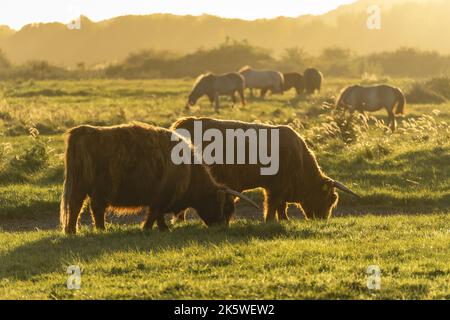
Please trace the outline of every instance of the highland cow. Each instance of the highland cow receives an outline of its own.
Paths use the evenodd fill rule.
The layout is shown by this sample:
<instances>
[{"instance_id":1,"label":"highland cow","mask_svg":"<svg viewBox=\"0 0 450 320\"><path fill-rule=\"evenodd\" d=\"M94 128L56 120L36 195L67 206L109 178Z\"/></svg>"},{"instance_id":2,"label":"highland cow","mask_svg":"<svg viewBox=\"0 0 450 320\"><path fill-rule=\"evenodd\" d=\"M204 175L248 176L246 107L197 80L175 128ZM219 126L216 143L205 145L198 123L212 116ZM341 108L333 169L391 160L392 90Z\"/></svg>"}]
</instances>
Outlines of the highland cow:
<instances>
[{"instance_id":1,"label":"highland cow","mask_svg":"<svg viewBox=\"0 0 450 320\"><path fill-rule=\"evenodd\" d=\"M156 220L160 230L165 230L164 214L179 211L189 207L195 209L206 225L227 224L234 212L234 196L242 195L216 182L205 165L174 164L170 154L177 143L189 143L181 137L169 130L142 124L133 124L110 127L96 127L84 125L72 129L68 132L65 155L65 180L61 204L60 221L65 233L76 234L79 216L84 200L89 196L91 213L96 229L105 229L105 209L109 207L118 208L133 208L148 207L146 220L143 224L143 230L151 229Z\"/></svg>"},{"instance_id":2,"label":"highland cow","mask_svg":"<svg viewBox=\"0 0 450 320\"><path fill-rule=\"evenodd\" d=\"M326 176L321 170L312 151L307 146L303 138L288 126L275 126L237 121L218 120L209 118L188 117L178 120L172 125L171 130L186 129L193 135L195 122L200 120L204 130L213 129L219 130L225 137L227 129L237 130L260 129L279 129L279 171L274 175L261 175L261 164L211 164L210 169L212 174L218 182L223 183L236 190L242 191L260 187L264 189L265 196L264 217L265 221L277 219L287 219L287 204L292 203L301 208L306 218L314 218L325 219L331 217L332 209L337 205L338 195L334 190L338 189L356 196L354 192L340 183ZM246 153L249 154L249 145L245 144Z\"/></svg>"}]
</instances>

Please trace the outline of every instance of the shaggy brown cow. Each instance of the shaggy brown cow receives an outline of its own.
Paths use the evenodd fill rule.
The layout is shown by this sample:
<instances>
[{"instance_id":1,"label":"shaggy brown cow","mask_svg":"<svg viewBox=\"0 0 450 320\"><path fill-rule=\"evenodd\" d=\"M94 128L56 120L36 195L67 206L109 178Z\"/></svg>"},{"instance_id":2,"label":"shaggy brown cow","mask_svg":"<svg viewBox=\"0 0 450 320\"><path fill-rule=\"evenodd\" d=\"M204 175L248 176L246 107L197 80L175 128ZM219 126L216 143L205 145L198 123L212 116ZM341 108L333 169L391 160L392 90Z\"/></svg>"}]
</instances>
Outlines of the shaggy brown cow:
<instances>
[{"instance_id":1,"label":"shaggy brown cow","mask_svg":"<svg viewBox=\"0 0 450 320\"><path fill-rule=\"evenodd\" d=\"M283 74L284 78L284 91L287 91L291 89L291 88L295 88L297 95L301 95L304 92L305 88L305 83L304 78L302 74L295 72L291 72L293 73L285 73Z\"/></svg>"},{"instance_id":2,"label":"shaggy brown cow","mask_svg":"<svg viewBox=\"0 0 450 320\"><path fill-rule=\"evenodd\" d=\"M188 117L179 120L172 125L171 129L187 129L192 137L194 133L194 121L201 121L204 131L208 129L217 129L226 137L226 129L242 129L246 131L250 129L279 129L279 171L274 175L261 175L261 164L212 164L210 167L212 175L220 182L225 184L231 188L241 191L261 187L265 189L265 202L264 217L266 221L276 219L277 214L279 219L288 219L286 212L288 203L293 203L302 208L306 218L329 218L338 200L338 195L335 191L336 188L356 196L358 196L342 184L324 175L319 166L314 155L301 136L288 126L273 126L264 124L248 123L237 121L230 121L207 118ZM249 149L249 145L247 142L245 146L247 156ZM267 150L271 150L270 138Z\"/></svg>"},{"instance_id":3,"label":"shaggy brown cow","mask_svg":"<svg viewBox=\"0 0 450 320\"><path fill-rule=\"evenodd\" d=\"M65 233L76 233L80 210L86 197L90 198L91 212L96 229L105 229L105 211L106 207L127 208L149 207L147 218L143 225L143 229L151 229L156 220L159 227L162 231L167 228L164 222L164 214L174 212L190 207L194 208L207 225L222 223L228 223L234 211L234 196L241 195L216 182L209 172L207 166L196 164L174 164L171 158L173 147L179 143L189 143L169 130L142 124L127 125L108 127L79 126L70 130L67 137L65 159L65 179L61 207L60 221ZM170 141L173 134L179 141Z\"/></svg>"},{"instance_id":4,"label":"shaggy brown cow","mask_svg":"<svg viewBox=\"0 0 450 320\"><path fill-rule=\"evenodd\" d=\"M315 93L316 90L320 92L323 79L323 76L321 72L315 68L307 68L304 72L303 76L304 76L305 85L307 94L311 94Z\"/></svg>"}]
</instances>

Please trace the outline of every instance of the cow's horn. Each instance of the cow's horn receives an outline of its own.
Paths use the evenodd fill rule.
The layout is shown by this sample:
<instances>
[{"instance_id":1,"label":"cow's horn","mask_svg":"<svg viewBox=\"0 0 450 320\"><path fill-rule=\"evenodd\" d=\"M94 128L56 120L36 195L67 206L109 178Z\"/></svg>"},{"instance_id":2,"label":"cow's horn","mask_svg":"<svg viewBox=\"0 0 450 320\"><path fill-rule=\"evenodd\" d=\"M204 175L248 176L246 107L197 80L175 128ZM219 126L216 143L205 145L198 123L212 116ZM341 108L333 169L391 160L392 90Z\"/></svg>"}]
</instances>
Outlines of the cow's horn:
<instances>
[{"instance_id":1,"label":"cow's horn","mask_svg":"<svg viewBox=\"0 0 450 320\"><path fill-rule=\"evenodd\" d=\"M241 193L231 189L226 189L226 192L230 194L238 197L246 201L256 208L259 209L259 206L252 200L248 197Z\"/></svg>"},{"instance_id":2,"label":"cow's horn","mask_svg":"<svg viewBox=\"0 0 450 320\"><path fill-rule=\"evenodd\" d=\"M347 187L343 184L337 181L333 181L333 186L342 191L352 195L358 198L362 198L360 196Z\"/></svg>"}]
</instances>

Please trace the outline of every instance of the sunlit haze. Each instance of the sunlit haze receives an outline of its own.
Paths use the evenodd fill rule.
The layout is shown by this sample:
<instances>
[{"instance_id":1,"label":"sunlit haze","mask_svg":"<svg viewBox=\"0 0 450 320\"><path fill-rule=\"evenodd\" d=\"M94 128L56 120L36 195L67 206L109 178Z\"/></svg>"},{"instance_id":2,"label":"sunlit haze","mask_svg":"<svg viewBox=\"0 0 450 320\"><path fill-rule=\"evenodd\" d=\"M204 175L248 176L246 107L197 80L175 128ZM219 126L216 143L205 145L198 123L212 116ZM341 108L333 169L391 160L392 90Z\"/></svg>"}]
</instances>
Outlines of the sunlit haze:
<instances>
[{"instance_id":1,"label":"sunlit haze","mask_svg":"<svg viewBox=\"0 0 450 320\"><path fill-rule=\"evenodd\" d=\"M238 18L251 20L261 18L273 18L279 16L295 17L305 14L321 14L334 9L340 5L355 2L355 0L265 0L253 1L231 0L149 0L145 1L139 0L70 0L66 1L56 0L1 0L0 11L0 25L7 25L15 29L20 29L23 25L35 22L67 22L82 14L95 21L102 20L122 15L135 14L170 13L182 15L187 14L195 15L208 14L231 18Z\"/></svg>"}]
</instances>

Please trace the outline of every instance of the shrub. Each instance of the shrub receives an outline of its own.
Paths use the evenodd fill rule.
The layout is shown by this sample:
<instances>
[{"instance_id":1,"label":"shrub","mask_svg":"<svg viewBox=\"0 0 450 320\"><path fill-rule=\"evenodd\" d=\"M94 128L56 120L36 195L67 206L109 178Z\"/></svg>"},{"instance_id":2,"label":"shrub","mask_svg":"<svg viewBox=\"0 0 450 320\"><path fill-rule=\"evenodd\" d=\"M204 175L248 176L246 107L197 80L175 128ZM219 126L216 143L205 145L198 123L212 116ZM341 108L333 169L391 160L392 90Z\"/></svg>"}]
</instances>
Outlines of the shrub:
<instances>
[{"instance_id":1,"label":"shrub","mask_svg":"<svg viewBox=\"0 0 450 320\"><path fill-rule=\"evenodd\" d=\"M438 78L433 78L429 80L425 83L425 86L434 92L446 98L446 99L450 99L450 78L446 77L440 77Z\"/></svg>"},{"instance_id":2,"label":"shrub","mask_svg":"<svg viewBox=\"0 0 450 320\"><path fill-rule=\"evenodd\" d=\"M416 83L412 85L412 86L406 94L406 99L409 103L422 104L428 104L426 103L435 104L440 104L446 101L445 97L434 91L425 84L423 83Z\"/></svg>"},{"instance_id":3,"label":"shrub","mask_svg":"<svg viewBox=\"0 0 450 320\"><path fill-rule=\"evenodd\" d=\"M16 169L30 173L35 172L44 167L48 163L49 159L49 154L50 150L45 142L41 139L39 135L39 131L35 128L30 128L30 135L33 141L32 145L24 150L20 155L13 157L10 163L11 167Z\"/></svg>"}]
</instances>

